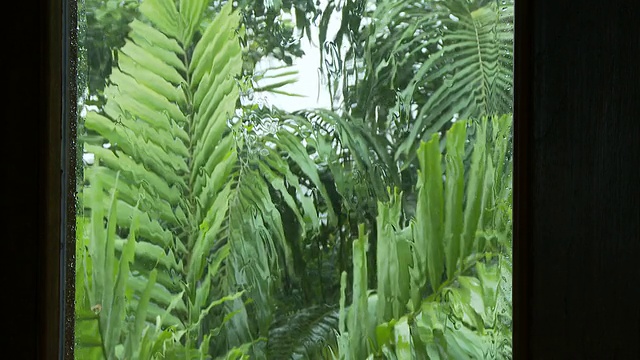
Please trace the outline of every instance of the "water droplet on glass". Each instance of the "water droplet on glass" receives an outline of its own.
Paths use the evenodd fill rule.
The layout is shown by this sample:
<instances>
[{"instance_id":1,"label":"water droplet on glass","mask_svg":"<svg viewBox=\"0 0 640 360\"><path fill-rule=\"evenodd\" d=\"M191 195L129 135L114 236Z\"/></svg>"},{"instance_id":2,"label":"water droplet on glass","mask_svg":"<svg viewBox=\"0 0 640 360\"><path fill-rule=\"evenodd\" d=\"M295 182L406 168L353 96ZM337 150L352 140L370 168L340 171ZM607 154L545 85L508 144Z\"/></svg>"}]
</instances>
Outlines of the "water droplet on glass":
<instances>
[{"instance_id":1,"label":"water droplet on glass","mask_svg":"<svg viewBox=\"0 0 640 360\"><path fill-rule=\"evenodd\" d=\"M94 163L95 155L92 153L87 153L83 154L83 161L89 165L91 165Z\"/></svg>"},{"instance_id":2,"label":"water droplet on glass","mask_svg":"<svg viewBox=\"0 0 640 360\"><path fill-rule=\"evenodd\" d=\"M251 146L256 143L256 136L252 134L251 134L246 137L246 139L247 145Z\"/></svg>"}]
</instances>

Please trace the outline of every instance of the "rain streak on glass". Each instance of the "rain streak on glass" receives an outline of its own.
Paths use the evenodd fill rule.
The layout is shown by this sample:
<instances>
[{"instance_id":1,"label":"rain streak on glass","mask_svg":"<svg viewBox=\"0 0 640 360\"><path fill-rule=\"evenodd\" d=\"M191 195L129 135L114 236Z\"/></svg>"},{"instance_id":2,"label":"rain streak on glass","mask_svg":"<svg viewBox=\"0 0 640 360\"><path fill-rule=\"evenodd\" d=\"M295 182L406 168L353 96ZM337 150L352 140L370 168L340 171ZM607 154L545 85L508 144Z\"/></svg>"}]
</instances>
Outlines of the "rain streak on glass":
<instances>
[{"instance_id":1,"label":"rain streak on glass","mask_svg":"<svg viewBox=\"0 0 640 360\"><path fill-rule=\"evenodd\" d=\"M424 0L215 1L201 0L84 0L78 5L78 153L81 157L77 194L75 278L75 358L80 359L240 358L244 356L260 359L472 358L512 359L512 284L513 1Z\"/></svg>"}]
</instances>

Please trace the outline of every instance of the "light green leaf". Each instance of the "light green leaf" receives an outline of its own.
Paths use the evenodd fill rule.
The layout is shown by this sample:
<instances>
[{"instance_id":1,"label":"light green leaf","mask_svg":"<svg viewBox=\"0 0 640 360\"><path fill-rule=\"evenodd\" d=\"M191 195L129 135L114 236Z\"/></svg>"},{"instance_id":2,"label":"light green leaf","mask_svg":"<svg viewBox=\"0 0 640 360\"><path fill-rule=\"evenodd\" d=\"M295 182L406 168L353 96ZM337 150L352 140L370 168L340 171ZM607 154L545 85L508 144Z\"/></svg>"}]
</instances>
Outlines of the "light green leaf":
<instances>
[{"instance_id":1,"label":"light green leaf","mask_svg":"<svg viewBox=\"0 0 640 360\"><path fill-rule=\"evenodd\" d=\"M181 19L176 8L174 0L144 0L139 7L142 14L154 23L154 25L164 33L174 38L179 39L180 31L182 27L180 20Z\"/></svg>"}]
</instances>

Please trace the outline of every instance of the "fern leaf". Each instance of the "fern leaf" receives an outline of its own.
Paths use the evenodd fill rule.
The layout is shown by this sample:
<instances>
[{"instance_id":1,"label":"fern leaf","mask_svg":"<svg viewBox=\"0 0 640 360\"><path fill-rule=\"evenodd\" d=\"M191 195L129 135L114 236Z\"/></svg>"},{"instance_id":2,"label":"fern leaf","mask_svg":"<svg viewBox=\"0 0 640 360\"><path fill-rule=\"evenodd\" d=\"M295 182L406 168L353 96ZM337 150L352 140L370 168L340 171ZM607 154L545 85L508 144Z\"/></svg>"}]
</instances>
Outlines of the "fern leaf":
<instances>
[{"instance_id":1,"label":"fern leaf","mask_svg":"<svg viewBox=\"0 0 640 360\"><path fill-rule=\"evenodd\" d=\"M301 309L290 315L283 318L272 327L269 332L267 351L267 358L280 359L314 359L316 355L322 353L323 349L329 346L333 346L335 342L335 330L338 326L338 320L339 312L337 308L324 305L317 305Z\"/></svg>"},{"instance_id":2,"label":"fern leaf","mask_svg":"<svg viewBox=\"0 0 640 360\"><path fill-rule=\"evenodd\" d=\"M434 83L438 84L419 109L418 113L407 137L397 149L395 157L406 156L414 151L418 139L429 139L433 133L441 130L445 124L453 119L477 118L511 112L512 108L513 10L513 4L498 5L492 2L485 6L474 9L472 3L454 0L433 3L433 8L421 25L422 31L432 34L441 34L430 39L423 45L424 49L434 49L416 72L409 84L401 93L405 102L409 103L420 86L427 87ZM403 51L400 47L396 51Z\"/></svg>"}]
</instances>

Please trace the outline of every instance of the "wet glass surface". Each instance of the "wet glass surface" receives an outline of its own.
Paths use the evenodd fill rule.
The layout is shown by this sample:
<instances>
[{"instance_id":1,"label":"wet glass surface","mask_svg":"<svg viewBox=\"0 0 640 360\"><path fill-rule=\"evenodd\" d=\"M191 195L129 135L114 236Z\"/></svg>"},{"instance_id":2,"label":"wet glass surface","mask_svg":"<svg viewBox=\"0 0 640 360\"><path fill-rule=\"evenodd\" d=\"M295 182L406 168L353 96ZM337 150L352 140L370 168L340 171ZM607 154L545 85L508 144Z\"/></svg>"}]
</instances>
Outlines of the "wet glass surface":
<instances>
[{"instance_id":1,"label":"wet glass surface","mask_svg":"<svg viewBox=\"0 0 640 360\"><path fill-rule=\"evenodd\" d=\"M506 359L511 358L512 204L513 1L272 0L266 1L145 0L105 1L79 1L79 149L82 155L78 193L76 272L75 356L79 359L211 359L219 358L318 359Z\"/></svg>"}]
</instances>

